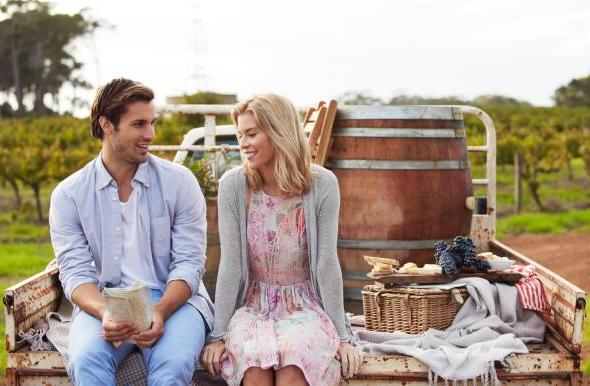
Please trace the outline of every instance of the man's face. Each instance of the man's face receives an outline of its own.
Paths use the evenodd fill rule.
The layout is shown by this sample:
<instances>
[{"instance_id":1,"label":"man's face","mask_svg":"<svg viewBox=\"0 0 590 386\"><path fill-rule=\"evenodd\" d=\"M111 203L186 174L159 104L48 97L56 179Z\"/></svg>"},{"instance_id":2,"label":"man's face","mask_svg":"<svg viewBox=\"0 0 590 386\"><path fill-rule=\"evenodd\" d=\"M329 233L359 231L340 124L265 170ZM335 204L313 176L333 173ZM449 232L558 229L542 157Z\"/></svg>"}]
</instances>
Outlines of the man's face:
<instances>
[{"instance_id":1,"label":"man's face","mask_svg":"<svg viewBox=\"0 0 590 386\"><path fill-rule=\"evenodd\" d=\"M121 117L117 126L105 133L105 139L110 142L110 146L117 158L127 163L136 164L142 163L147 160L148 146L153 140L155 136L155 132L154 125L156 118L155 106L153 102L136 101L127 105L127 110Z\"/></svg>"}]
</instances>

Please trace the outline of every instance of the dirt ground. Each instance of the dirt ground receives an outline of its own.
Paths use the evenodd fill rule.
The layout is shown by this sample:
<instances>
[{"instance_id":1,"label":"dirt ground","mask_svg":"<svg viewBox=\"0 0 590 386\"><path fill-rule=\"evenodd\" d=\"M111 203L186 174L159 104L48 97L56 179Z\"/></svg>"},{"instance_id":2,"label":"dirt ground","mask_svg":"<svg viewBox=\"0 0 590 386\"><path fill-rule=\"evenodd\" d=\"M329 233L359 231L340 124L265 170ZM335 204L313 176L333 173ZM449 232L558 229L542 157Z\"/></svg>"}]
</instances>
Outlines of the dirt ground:
<instances>
[{"instance_id":1,"label":"dirt ground","mask_svg":"<svg viewBox=\"0 0 590 386\"><path fill-rule=\"evenodd\" d=\"M525 235L504 237L501 241L517 250L560 275L574 284L578 286L588 294L590 294L590 232L585 233L572 233L561 235ZM590 360L590 344L586 344L583 348L582 359L585 361ZM586 318L585 323L590 323L590 318Z\"/></svg>"}]
</instances>

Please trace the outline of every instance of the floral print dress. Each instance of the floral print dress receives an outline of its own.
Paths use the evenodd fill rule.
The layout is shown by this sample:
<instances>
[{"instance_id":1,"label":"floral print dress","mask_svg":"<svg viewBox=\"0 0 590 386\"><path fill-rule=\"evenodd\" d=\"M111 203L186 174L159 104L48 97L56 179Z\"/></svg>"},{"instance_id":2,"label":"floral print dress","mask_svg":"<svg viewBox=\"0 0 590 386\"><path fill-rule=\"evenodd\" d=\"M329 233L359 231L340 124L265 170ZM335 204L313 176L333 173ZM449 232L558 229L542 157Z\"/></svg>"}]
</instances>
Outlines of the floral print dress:
<instances>
[{"instance_id":1,"label":"floral print dress","mask_svg":"<svg viewBox=\"0 0 590 386\"><path fill-rule=\"evenodd\" d=\"M322 309L311 287L305 221L301 196L280 197L270 196L261 191L252 192L247 221L247 233L250 282L247 292L245 306L237 310L229 324L225 342L230 357L222 365L222 375L229 386L240 385L245 372L249 367L272 368L276 370L293 364L301 369L309 385L337 385L340 380L340 364L334 357L339 345L339 338L332 322Z\"/></svg>"}]
</instances>

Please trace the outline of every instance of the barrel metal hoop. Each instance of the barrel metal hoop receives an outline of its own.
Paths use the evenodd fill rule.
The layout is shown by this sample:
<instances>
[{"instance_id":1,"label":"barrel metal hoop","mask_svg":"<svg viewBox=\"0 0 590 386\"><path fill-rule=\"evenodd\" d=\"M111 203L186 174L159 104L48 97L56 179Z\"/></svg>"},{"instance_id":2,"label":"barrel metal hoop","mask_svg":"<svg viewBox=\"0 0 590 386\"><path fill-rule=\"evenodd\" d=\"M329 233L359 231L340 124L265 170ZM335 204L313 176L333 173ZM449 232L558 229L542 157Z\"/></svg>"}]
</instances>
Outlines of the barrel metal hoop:
<instances>
[{"instance_id":1,"label":"barrel metal hoop","mask_svg":"<svg viewBox=\"0 0 590 386\"><path fill-rule=\"evenodd\" d=\"M339 137L355 137L378 138L461 138L465 136L465 129L440 129L418 128L374 128L352 127L348 127L346 128L335 128L332 133L332 136Z\"/></svg>"},{"instance_id":2,"label":"barrel metal hoop","mask_svg":"<svg viewBox=\"0 0 590 386\"><path fill-rule=\"evenodd\" d=\"M358 301L362 300L362 293L360 288L354 288L344 287L343 290L343 296L345 300L354 300Z\"/></svg>"},{"instance_id":3,"label":"barrel metal hoop","mask_svg":"<svg viewBox=\"0 0 590 386\"><path fill-rule=\"evenodd\" d=\"M367 275L367 272L353 271L347 271L343 270L342 273L343 279L351 280L366 281L374 281L374 279L370 279Z\"/></svg>"},{"instance_id":4,"label":"barrel metal hoop","mask_svg":"<svg viewBox=\"0 0 590 386\"><path fill-rule=\"evenodd\" d=\"M439 240L354 240L338 239L337 244L338 248L351 249L406 249L410 250L421 249L427 249L434 248L435 243Z\"/></svg>"},{"instance_id":5,"label":"barrel metal hoop","mask_svg":"<svg viewBox=\"0 0 590 386\"><path fill-rule=\"evenodd\" d=\"M463 120L463 114L460 108L448 106L358 106L344 105L338 107L336 119L396 119L401 120L420 119L443 120Z\"/></svg>"},{"instance_id":6,"label":"barrel metal hoop","mask_svg":"<svg viewBox=\"0 0 590 386\"><path fill-rule=\"evenodd\" d=\"M467 169L469 166L468 161L464 160L423 161L414 161L406 160L400 161L378 160L351 160L331 159L326 163L326 167L338 169L366 169L389 170L420 170L449 169Z\"/></svg>"},{"instance_id":7,"label":"barrel metal hoop","mask_svg":"<svg viewBox=\"0 0 590 386\"><path fill-rule=\"evenodd\" d=\"M218 233L207 233L207 244L210 245L216 245L220 244L220 240L219 235Z\"/></svg>"}]
</instances>

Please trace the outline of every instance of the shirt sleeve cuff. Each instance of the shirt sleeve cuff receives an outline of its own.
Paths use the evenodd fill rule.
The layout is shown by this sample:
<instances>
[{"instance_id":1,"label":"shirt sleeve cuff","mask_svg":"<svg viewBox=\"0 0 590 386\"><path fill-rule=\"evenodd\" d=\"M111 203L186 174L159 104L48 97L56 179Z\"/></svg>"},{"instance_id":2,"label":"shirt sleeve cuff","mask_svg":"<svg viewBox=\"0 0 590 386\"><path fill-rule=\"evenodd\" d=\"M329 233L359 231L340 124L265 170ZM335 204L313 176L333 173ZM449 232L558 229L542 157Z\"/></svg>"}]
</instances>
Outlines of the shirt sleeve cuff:
<instances>
[{"instance_id":1,"label":"shirt sleeve cuff","mask_svg":"<svg viewBox=\"0 0 590 386\"><path fill-rule=\"evenodd\" d=\"M88 278L81 278L76 280L72 280L67 283L64 287L64 294L67 300L73 303L72 299L72 295L75 290L75 289L84 284L90 283L98 286L98 280L95 279L90 277L86 277Z\"/></svg>"},{"instance_id":2,"label":"shirt sleeve cuff","mask_svg":"<svg viewBox=\"0 0 590 386\"><path fill-rule=\"evenodd\" d=\"M225 333L221 333L214 331L213 332L209 334L206 338L206 344L208 344L216 341L225 339Z\"/></svg>"},{"instance_id":3,"label":"shirt sleeve cuff","mask_svg":"<svg viewBox=\"0 0 590 386\"><path fill-rule=\"evenodd\" d=\"M191 297L197 294L199 289L198 281L196 278L192 277L188 277L188 275L177 274L175 275L173 274L168 277L167 284L171 282L172 281L179 280L183 281L187 284L190 289L191 293Z\"/></svg>"}]
</instances>

